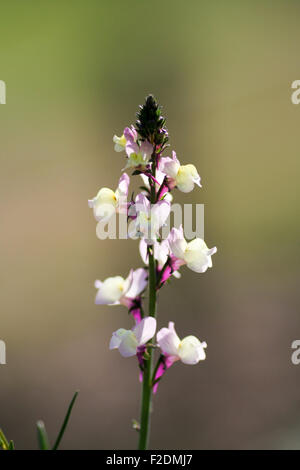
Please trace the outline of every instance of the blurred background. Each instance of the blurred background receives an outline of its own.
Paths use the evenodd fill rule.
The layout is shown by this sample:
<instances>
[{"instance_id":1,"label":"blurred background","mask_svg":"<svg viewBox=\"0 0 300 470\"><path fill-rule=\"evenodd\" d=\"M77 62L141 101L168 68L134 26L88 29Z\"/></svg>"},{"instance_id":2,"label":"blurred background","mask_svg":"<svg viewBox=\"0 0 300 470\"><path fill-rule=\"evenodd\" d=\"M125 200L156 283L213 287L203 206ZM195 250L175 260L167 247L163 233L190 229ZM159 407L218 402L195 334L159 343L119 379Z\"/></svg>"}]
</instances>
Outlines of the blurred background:
<instances>
[{"instance_id":1,"label":"blurred background","mask_svg":"<svg viewBox=\"0 0 300 470\"><path fill-rule=\"evenodd\" d=\"M291 83L300 77L299 46L299 1L156 1L70 1L34 2L1 2L0 77L7 84L7 105L0 105L1 165L0 181L1 231L1 307L0 338L7 344L7 365L0 367L0 426L19 449L36 449L35 421L43 418L53 443L74 390L81 389L62 447L66 449L136 448L137 432L131 429L131 418L139 419L140 388L135 358L125 360L115 351L107 351L111 333L119 327L131 328L132 323L125 308L94 306L94 280L118 274L126 276L130 268L141 266L137 241L98 240L95 234L96 224L87 202L103 185L115 189L125 157L113 151L112 136L134 121L137 108L149 92L154 93L166 113L171 145L183 163L195 163L204 187L189 194L174 192L177 203L205 203L205 238L209 247L217 245L219 251L213 258L214 268L201 276L183 267L181 281L175 280L159 294L159 327L174 319L179 336L193 334L208 342L207 360L194 367L175 364L164 377L154 401L151 448L168 449L203 449L300 448L300 366L291 365L291 342L300 337L299 292L299 217L296 204L299 197L299 139L300 107L291 103Z\"/></svg>"}]
</instances>

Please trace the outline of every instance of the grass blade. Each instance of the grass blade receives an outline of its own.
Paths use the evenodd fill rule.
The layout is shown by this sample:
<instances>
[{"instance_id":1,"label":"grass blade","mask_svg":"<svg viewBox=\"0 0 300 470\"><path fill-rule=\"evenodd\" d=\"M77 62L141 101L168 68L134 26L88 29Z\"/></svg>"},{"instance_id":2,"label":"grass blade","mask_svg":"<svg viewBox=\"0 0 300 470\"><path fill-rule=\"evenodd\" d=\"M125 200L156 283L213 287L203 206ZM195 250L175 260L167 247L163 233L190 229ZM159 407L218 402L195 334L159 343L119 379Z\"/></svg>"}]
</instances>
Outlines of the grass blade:
<instances>
[{"instance_id":1,"label":"grass blade","mask_svg":"<svg viewBox=\"0 0 300 470\"><path fill-rule=\"evenodd\" d=\"M0 430L0 448L2 448L2 450L9 450L9 443L6 437L1 429Z\"/></svg>"},{"instance_id":2,"label":"grass blade","mask_svg":"<svg viewBox=\"0 0 300 470\"><path fill-rule=\"evenodd\" d=\"M72 410L73 407L79 392L77 391L76 391L73 397L69 406L63 423L57 438L53 447L52 450L57 450L65 431L71 414Z\"/></svg>"},{"instance_id":3,"label":"grass blade","mask_svg":"<svg viewBox=\"0 0 300 470\"><path fill-rule=\"evenodd\" d=\"M9 450L15 450L14 442L11 440L9 443Z\"/></svg>"},{"instance_id":4,"label":"grass blade","mask_svg":"<svg viewBox=\"0 0 300 470\"><path fill-rule=\"evenodd\" d=\"M39 447L40 450L50 450L50 446L49 442L48 437L45 426L43 421L38 421L37 424L37 432Z\"/></svg>"}]
</instances>

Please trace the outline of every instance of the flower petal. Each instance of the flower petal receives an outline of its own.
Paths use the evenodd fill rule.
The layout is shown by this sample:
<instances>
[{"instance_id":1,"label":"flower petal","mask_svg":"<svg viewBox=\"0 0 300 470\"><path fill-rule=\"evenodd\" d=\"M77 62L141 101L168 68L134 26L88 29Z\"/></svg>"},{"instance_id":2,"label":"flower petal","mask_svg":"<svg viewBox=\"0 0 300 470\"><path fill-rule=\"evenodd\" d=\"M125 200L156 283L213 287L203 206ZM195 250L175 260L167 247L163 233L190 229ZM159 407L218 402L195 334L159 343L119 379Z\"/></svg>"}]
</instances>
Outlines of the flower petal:
<instances>
[{"instance_id":1,"label":"flower petal","mask_svg":"<svg viewBox=\"0 0 300 470\"><path fill-rule=\"evenodd\" d=\"M115 212L117 205L117 197L114 191L106 187L100 189L96 197L89 201L89 206L93 209L94 215L97 221L108 221Z\"/></svg>"},{"instance_id":2,"label":"flower petal","mask_svg":"<svg viewBox=\"0 0 300 470\"><path fill-rule=\"evenodd\" d=\"M128 289L129 291L131 287L133 282L133 269L131 269L126 279L125 280L123 287L123 295L127 295Z\"/></svg>"},{"instance_id":3,"label":"flower petal","mask_svg":"<svg viewBox=\"0 0 300 470\"><path fill-rule=\"evenodd\" d=\"M176 182L177 188L181 191L185 193L191 192L194 188L194 184L196 184L201 187L200 181L200 177L195 166L191 164L187 164L189 165L182 165L178 170L178 172L176 178Z\"/></svg>"},{"instance_id":4,"label":"flower petal","mask_svg":"<svg viewBox=\"0 0 300 470\"><path fill-rule=\"evenodd\" d=\"M109 348L110 350L119 348L120 344L121 344L122 338L127 332L129 330L122 329L124 328L120 328L112 334L112 337L110 341Z\"/></svg>"},{"instance_id":5,"label":"flower petal","mask_svg":"<svg viewBox=\"0 0 300 470\"><path fill-rule=\"evenodd\" d=\"M103 282L99 284L100 281L97 282L98 290L95 301L96 304L101 305L105 304L107 305L114 304L119 301L123 294L124 284L124 279L120 276L116 276L108 278Z\"/></svg>"},{"instance_id":6,"label":"flower petal","mask_svg":"<svg viewBox=\"0 0 300 470\"><path fill-rule=\"evenodd\" d=\"M170 209L171 207L169 202L165 200L161 200L152 206L151 213L151 222L153 218L154 219L152 223L157 224L159 229L165 223L170 213Z\"/></svg>"},{"instance_id":7,"label":"flower petal","mask_svg":"<svg viewBox=\"0 0 300 470\"><path fill-rule=\"evenodd\" d=\"M139 269L134 270L132 274L132 281L130 286L126 293L126 297L135 298L144 290L147 285L148 281L148 275L147 271L143 268L139 268Z\"/></svg>"},{"instance_id":8,"label":"flower petal","mask_svg":"<svg viewBox=\"0 0 300 470\"><path fill-rule=\"evenodd\" d=\"M94 284L95 288L99 289L102 285L103 284L100 280L96 280Z\"/></svg>"},{"instance_id":9,"label":"flower petal","mask_svg":"<svg viewBox=\"0 0 300 470\"><path fill-rule=\"evenodd\" d=\"M153 317L144 317L141 322L133 328L133 331L136 337L139 346L140 346L147 343L148 341L154 337L156 329L156 319Z\"/></svg>"},{"instance_id":10,"label":"flower petal","mask_svg":"<svg viewBox=\"0 0 300 470\"><path fill-rule=\"evenodd\" d=\"M163 353L172 356L178 357L178 349L180 344L180 340L175 330L173 322L169 322L168 328L163 328L157 332L157 342Z\"/></svg>"},{"instance_id":11,"label":"flower petal","mask_svg":"<svg viewBox=\"0 0 300 470\"><path fill-rule=\"evenodd\" d=\"M206 356L204 348L208 347L205 342L201 343L197 337L193 336L186 336L181 342L179 350L179 357L182 362L186 364L191 365L197 364L201 360L205 360Z\"/></svg>"},{"instance_id":12,"label":"flower petal","mask_svg":"<svg viewBox=\"0 0 300 470\"><path fill-rule=\"evenodd\" d=\"M128 194L128 188L130 183L130 179L127 173L123 173L120 179L119 180L118 187L117 191L119 196L127 196Z\"/></svg>"},{"instance_id":13,"label":"flower petal","mask_svg":"<svg viewBox=\"0 0 300 470\"><path fill-rule=\"evenodd\" d=\"M139 249L141 257L144 263L144 264L148 265L148 257L147 244L144 239L141 239L139 245Z\"/></svg>"},{"instance_id":14,"label":"flower petal","mask_svg":"<svg viewBox=\"0 0 300 470\"><path fill-rule=\"evenodd\" d=\"M166 262L168 258L169 252L170 251L169 244L167 239L163 240L161 241L163 242L157 243L159 242L154 243L153 249L154 251L154 256L155 260L157 260L159 269L160 268L162 268Z\"/></svg>"},{"instance_id":15,"label":"flower petal","mask_svg":"<svg viewBox=\"0 0 300 470\"><path fill-rule=\"evenodd\" d=\"M120 354L124 357L130 357L135 355L137 351L138 343L135 335L132 330L129 330L122 336L122 340L119 346L119 350Z\"/></svg>"},{"instance_id":16,"label":"flower petal","mask_svg":"<svg viewBox=\"0 0 300 470\"><path fill-rule=\"evenodd\" d=\"M149 177L142 173L141 172L140 177L141 177L143 181L143 185L148 189L150 190L149 179Z\"/></svg>"},{"instance_id":17,"label":"flower petal","mask_svg":"<svg viewBox=\"0 0 300 470\"><path fill-rule=\"evenodd\" d=\"M184 259L184 255L187 244L186 239L185 241L183 231L182 224L178 229L174 227L171 230L167 239L169 243L170 249L174 256L180 259Z\"/></svg>"},{"instance_id":18,"label":"flower petal","mask_svg":"<svg viewBox=\"0 0 300 470\"><path fill-rule=\"evenodd\" d=\"M140 147L140 152L144 157L145 159L149 159L151 155L153 152L153 145L151 144L147 141L142 141Z\"/></svg>"},{"instance_id":19,"label":"flower petal","mask_svg":"<svg viewBox=\"0 0 300 470\"><path fill-rule=\"evenodd\" d=\"M169 157L162 157L159 166L159 170L166 174L168 176L174 179L175 179L180 166L180 165L177 159L172 159Z\"/></svg>"},{"instance_id":20,"label":"flower petal","mask_svg":"<svg viewBox=\"0 0 300 470\"><path fill-rule=\"evenodd\" d=\"M124 150L125 148L126 142L126 138L123 133L123 135L120 137L119 137L116 135L113 136L113 141L115 144L114 149L116 152L120 152Z\"/></svg>"},{"instance_id":21,"label":"flower petal","mask_svg":"<svg viewBox=\"0 0 300 470\"><path fill-rule=\"evenodd\" d=\"M192 270L199 273L204 273L208 268L212 266L211 254L214 254L216 252L216 248L209 250L205 242L201 238L197 238L192 241L188 243L184 255L184 259L186 262L188 267Z\"/></svg>"},{"instance_id":22,"label":"flower petal","mask_svg":"<svg viewBox=\"0 0 300 470\"><path fill-rule=\"evenodd\" d=\"M124 130L124 135L126 139L127 142L135 142L137 138L137 133L133 126L130 127L132 128L126 127Z\"/></svg>"},{"instance_id":23,"label":"flower petal","mask_svg":"<svg viewBox=\"0 0 300 470\"><path fill-rule=\"evenodd\" d=\"M107 222L115 215L116 211L116 207L112 204L106 203L101 203L103 204L98 204L97 207L94 207L94 216L97 221L103 223Z\"/></svg>"},{"instance_id":24,"label":"flower petal","mask_svg":"<svg viewBox=\"0 0 300 470\"><path fill-rule=\"evenodd\" d=\"M129 159L132 153L138 155L140 150L140 149L137 143L133 141L128 141L126 145L126 152Z\"/></svg>"},{"instance_id":25,"label":"flower petal","mask_svg":"<svg viewBox=\"0 0 300 470\"><path fill-rule=\"evenodd\" d=\"M150 213L150 202L146 196L142 193L140 193L136 196L135 201L135 205L137 214L141 212L148 214Z\"/></svg>"}]
</instances>

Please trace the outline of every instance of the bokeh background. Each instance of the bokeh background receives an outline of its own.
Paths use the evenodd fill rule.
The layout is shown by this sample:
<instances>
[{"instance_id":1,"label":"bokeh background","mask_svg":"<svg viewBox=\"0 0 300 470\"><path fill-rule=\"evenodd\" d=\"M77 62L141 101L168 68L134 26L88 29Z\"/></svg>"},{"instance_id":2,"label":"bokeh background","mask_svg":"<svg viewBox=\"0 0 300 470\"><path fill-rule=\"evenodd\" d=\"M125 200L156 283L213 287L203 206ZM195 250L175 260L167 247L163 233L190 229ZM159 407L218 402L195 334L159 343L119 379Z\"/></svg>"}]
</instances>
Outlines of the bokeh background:
<instances>
[{"instance_id":1,"label":"bokeh background","mask_svg":"<svg viewBox=\"0 0 300 470\"><path fill-rule=\"evenodd\" d=\"M130 328L131 320L124 309L94 306L94 280L117 274L126 275L130 268L141 266L136 241L98 240L95 235L96 224L86 202L103 186L115 188L124 163L123 156L113 151L112 136L134 121L136 109L147 93L153 92L164 108L172 144L183 163L195 163L202 178L203 188L186 195L176 192L176 202L205 203L205 236L208 246L218 246L213 269L201 276L183 268L181 281L175 280L161 292L159 300L159 327L174 319L179 335L195 334L208 343L207 360L194 368L177 363L167 374L154 401L151 448L205 449L300 448L300 367L291 364L291 342L300 337L299 288L299 138L300 108L291 103L291 82L300 78L299 46L300 40L299 18L300 6L298 1L136 1L36 1L1 2L0 57L0 78L7 83L7 105L0 105L1 165L0 182L1 232L1 308L0 337L7 343L7 365L0 367L0 425L19 449L36 449L35 420L43 418L53 442L74 390L81 389L62 447L66 449L135 448L138 434L131 427L131 418L139 418L140 389L135 359L124 360L117 352L108 352L109 335L120 326Z\"/></svg>"}]
</instances>

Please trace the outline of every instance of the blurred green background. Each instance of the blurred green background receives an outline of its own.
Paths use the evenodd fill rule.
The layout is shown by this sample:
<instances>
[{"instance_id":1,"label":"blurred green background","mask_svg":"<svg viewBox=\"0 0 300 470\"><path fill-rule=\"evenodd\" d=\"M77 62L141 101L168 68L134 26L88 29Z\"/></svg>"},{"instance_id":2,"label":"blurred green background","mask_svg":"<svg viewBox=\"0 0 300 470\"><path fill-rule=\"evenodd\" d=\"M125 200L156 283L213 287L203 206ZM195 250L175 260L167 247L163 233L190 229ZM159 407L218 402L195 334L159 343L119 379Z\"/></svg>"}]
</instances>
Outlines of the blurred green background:
<instances>
[{"instance_id":1,"label":"blurred green background","mask_svg":"<svg viewBox=\"0 0 300 470\"><path fill-rule=\"evenodd\" d=\"M182 163L195 163L202 178L203 188L187 195L176 192L177 203L205 203L205 236L208 246L218 246L213 269L202 276L183 268L182 281L175 280L161 292L159 303L159 327L174 319L179 335L195 334L208 343L207 360L194 368L177 363L166 375L154 400L151 448L300 448L300 366L291 365L291 342L300 337L299 292L299 139L300 107L291 104L291 82L300 78L299 47L299 1L136 1L31 1L21 2L1 1L0 58L0 78L7 84L7 105L0 105L1 165L0 181L1 231L1 311L0 336L7 344L7 366L0 366L0 425L19 448L36 448L35 421L42 417L53 440L74 390L81 389L62 448L88 449L103 448L136 448L137 434L130 428L131 418L139 418L140 389L135 359L124 360L118 353L107 351L111 332L120 327L130 328L132 323L123 307L108 308L94 305L94 280L117 274L125 276L131 267L141 266L136 241L98 240L95 235L96 224L86 202L103 186L115 188L124 163L123 156L113 151L112 136L134 121L137 107L151 91L163 106L171 141Z\"/></svg>"}]
</instances>

